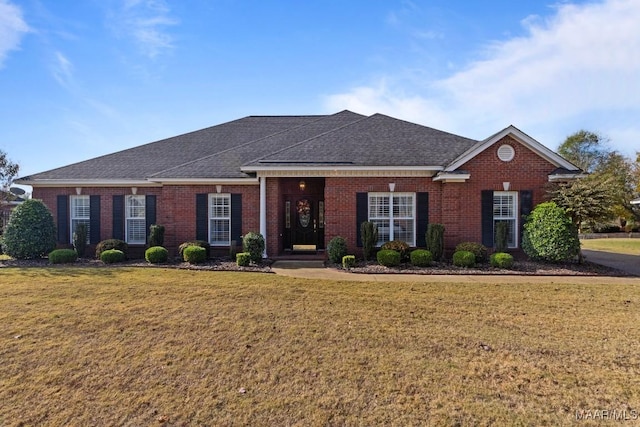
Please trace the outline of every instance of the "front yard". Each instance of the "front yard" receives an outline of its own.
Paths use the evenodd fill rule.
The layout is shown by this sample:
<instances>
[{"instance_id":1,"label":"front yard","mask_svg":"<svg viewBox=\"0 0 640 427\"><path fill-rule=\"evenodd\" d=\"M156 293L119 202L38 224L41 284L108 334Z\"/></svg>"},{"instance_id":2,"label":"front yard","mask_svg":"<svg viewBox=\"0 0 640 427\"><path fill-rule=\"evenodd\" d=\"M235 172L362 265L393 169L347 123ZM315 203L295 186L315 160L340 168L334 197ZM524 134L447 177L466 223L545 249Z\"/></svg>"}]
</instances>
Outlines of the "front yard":
<instances>
[{"instance_id":1,"label":"front yard","mask_svg":"<svg viewBox=\"0 0 640 427\"><path fill-rule=\"evenodd\" d=\"M365 283L303 280L266 274L130 268L2 268L0 284L0 403L0 425L420 425L568 425L608 409L633 417L640 405L640 286L634 278L626 284L590 285L536 284L453 284L421 283Z\"/></svg>"}]
</instances>

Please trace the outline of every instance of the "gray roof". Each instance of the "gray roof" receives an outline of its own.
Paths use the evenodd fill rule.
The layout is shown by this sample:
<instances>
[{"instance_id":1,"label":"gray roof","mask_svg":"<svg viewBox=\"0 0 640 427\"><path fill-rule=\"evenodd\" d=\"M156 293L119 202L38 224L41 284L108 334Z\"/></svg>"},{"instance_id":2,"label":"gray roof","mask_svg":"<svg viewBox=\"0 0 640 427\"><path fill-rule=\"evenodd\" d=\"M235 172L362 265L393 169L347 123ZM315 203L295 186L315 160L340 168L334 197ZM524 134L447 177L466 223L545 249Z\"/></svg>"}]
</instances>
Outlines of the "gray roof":
<instances>
[{"instance_id":1,"label":"gray roof","mask_svg":"<svg viewBox=\"0 0 640 427\"><path fill-rule=\"evenodd\" d=\"M380 114L365 116L348 111L343 111L332 115L312 116L251 116L186 134L162 140L44 172L21 178L20 182L26 184L43 180L107 180L223 178L241 178L249 176L243 170L299 165L299 167L336 164L368 167L385 166L445 166L473 146L477 141Z\"/></svg>"}]
</instances>

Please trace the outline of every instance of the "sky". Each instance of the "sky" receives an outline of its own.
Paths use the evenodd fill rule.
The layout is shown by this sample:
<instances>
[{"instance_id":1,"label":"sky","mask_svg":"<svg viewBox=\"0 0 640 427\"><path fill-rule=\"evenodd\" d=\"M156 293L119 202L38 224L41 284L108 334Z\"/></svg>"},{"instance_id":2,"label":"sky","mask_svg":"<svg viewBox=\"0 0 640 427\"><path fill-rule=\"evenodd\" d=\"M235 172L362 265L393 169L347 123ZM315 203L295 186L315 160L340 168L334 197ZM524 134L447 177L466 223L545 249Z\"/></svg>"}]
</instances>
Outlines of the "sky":
<instances>
[{"instance_id":1,"label":"sky","mask_svg":"<svg viewBox=\"0 0 640 427\"><path fill-rule=\"evenodd\" d=\"M554 151L570 134L582 129L597 132L609 140L610 147L633 159L640 145L640 0L559 1L533 0L325 0L319 1L271 0L0 0L0 149L19 165L21 177L251 115L289 115L330 114L346 109L363 114L382 113L481 141L512 124Z\"/></svg>"}]
</instances>

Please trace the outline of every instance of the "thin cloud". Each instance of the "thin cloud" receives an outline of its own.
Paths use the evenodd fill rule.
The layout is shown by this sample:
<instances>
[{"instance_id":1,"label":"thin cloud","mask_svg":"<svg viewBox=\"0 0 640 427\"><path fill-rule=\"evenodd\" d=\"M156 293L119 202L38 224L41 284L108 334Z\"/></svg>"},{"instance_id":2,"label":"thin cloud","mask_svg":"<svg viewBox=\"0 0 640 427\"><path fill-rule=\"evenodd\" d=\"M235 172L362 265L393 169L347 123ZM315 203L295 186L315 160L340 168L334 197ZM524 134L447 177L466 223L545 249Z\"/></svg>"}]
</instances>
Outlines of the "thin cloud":
<instances>
[{"instance_id":1,"label":"thin cloud","mask_svg":"<svg viewBox=\"0 0 640 427\"><path fill-rule=\"evenodd\" d=\"M1 69L10 51L18 49L22 38L30 29L23 18L22 11L19 7L6 0L0 0L0 67Z\"/></svg>"},{"instance_id":2,"label":"thin cloud","mask_svg":"<svg viewBox=\"0 0 640 427\"><path fill-rule=\"evenodd\" d=\"M52 73L56 81L62 86L68 89L72 88L73 84L73 65L69 59L65 55L60 52L55 52L52 67Z\"/></svg>"}]
</instances>

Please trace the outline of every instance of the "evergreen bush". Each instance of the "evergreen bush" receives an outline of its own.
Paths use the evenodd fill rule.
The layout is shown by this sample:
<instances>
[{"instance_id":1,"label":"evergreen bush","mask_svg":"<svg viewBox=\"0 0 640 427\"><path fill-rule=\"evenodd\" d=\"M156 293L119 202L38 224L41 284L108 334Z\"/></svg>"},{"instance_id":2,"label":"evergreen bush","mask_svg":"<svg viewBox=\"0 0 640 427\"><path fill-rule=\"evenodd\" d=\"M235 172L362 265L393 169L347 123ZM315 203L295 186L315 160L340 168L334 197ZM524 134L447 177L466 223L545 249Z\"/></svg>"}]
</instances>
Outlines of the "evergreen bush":
<instances>
[{"instance_id":1,"label":"evergreen bush","mask_svg":"<svg viewBox=\"0 0 640 427\"><path fill-rule=\"evenodd\" d=\"M28 199L14 209L11 214L7 225L4 230L3 241L3 249L5 254L17 259L29 259L42 258L54 249L56 244L56 233L55 226L52 215L42 201L33 199Z\"/></svg>"},{"instance_id":2,"label":"evergreen bush","mask_svg":"<svg viewBox=\"0 0 640 427\"><path fill-rule=\"evenodd\" d=\"M492 254L490 258L490 264L492 267L504 269L512 269L514 262L513 256L507 253L499 252L495 252L497 253Z\"/></svg>"},{"instance_id":3,"label":"evergreen bush","mask_svg":"<svg viewBox=\"0 0 640 427\"><path fill-rule=\"evenodd\" d=\"M327 249L328 258L331 263L336 264L340 263L345 255L347 255L347 246L346 241L342 236L337 236L332 238L328 244Z\"/></svg>"},{"instance_id":4,"label":"evergreen bush","mask_svg":"<svg viewBox=\"0 0 640 427\"><path fill-rule=\"evenodd\" d=\"M487 248L483 245L479 243L471 242L462 242L456 246L455 250L456 252L461 251L466 251L474 253L476 263L485 263L488 259L488 252Z\"/></svg>"},{"instance_id":5,"label":"evergreen bush","mask_svg":"<svg viewBox=\"0 0 640 427\"><path fill-rule=\"evenodd\" d=\"M251 254L247 252L236 253L236 263L238 266L245 267L249 266L251 261Z\"/></svg>"},{"instance_id":6,"label":"evergreen bush","mask_svg":"<svg viewBox=\"0 0 640 427\"><path fill-rule=\"evenodd\" d=\"M375 223L370 221L366 221L361 223L361 236L363 248L363 255L365 262L371 259L374 253L375 249L378 239L378 229Z\"/></svg>"},{"instance_id":7,"label":"evergreen bush","mask_svg":"<svg viewBox=\"0 0 640 427\"><path fill-rule=\"evenodd\" d=\"M550 262L563 262L576 258L580 252L580 244L577 229L570 218L563 209L552 202L547 202L539 205L531 212L524 226L522 246L524 251L531 259Z\"/></svg>"},{"instance_id":8,"label":"evergreen bush","mask_svg":"<svg viewBox=\"0 0 640 427\"><path fill-rule=\"evenodd\" d=\"M72 263L76 261L78 257L77 252L72 249L56 249L49 253L48 258L50 264L57 264Z\"/></svg>"},{"instance_id":9,"label":"evergreen bush","mask_svg":"<svg viewBox=\"0 0 640 427\"><path fill-rule=\"evenodd\" d=\"M470 268L475 266L476 258L475 253L468 251L461 250L457 251L453 254L453 265L460 267Z\"/></svg>"},{"instance_id":10,"label":"evergreen bush","mask_svg":"<svg viewBox=\"0 0 640 427\"><path fill-rule=\"evenodd\" d=\"M342 259L342 265L344 269L349 269L355 267L356 263L356 259L354 255L344 255Z\"/></svg>"},{"instance_id":11,"label":"evergreen bush","mask_svg":"<svg viewBox=\"0 0 640 427\"><path fill-rule=\"evenodd\" d=\"M249 253L251 256L251 260L255 263L261 263L265 249L265 242L264 238L261 233L253 232L249 232L243 236L243 252Z\"/></svg>"},{"instance_id":12,"label":"evergreen bush","mask_svg":"<svg viewBox=\"0 0 640 427\"><path fill-rule=\"evenodd\" d=\"M396 251L400 254L401 262L406 262L409 258L410 246L406 242L399 240L395 240L384 243L381 247L381 250L392 250Z\"/></svg>"},{"instance_id":13,"label":"evergreen bush","mask_svg":"<svg viewBox=\"0 0 640 427\"><path fill-rule=\"evenodd\" d=\"M444 225L440 224L429 224L427 228L426 237L427 250L431 251L433 258L436 262L441 260L444 253L444 233L445 229Z\"/></svg>"},{"instance_id":14,"label":"evergreen bush","mask_svg":"<svg viewBox=\"0 0 640 427\"><path fill-rule=\"evenodd\" d=\"M83 258L85 255L87 245L88 229L86 223L78 223L73 234L73 245L77 254L78 258Z\"/></svg>"},{"instance_id":15,"label":"evergreen bush","mask_svg":"<svg viewBox=\"0 0 640 427\"><path fill-rule=\"evenodd\" d=\"M101 255L104 251L109 250L115 249L123 252L126 260L128 252L128 244L122 240L118 239L107 239L100 242L96 245L96 258L102 259Z\"/></svg>"},{"instance_id":16,"label":"evergreen bush","mask_svg":"<svg viewBox=\"0 0 640 427\"><path fill-rule=\"evenodd\" d=\"M101 252L100 256L100 260L106 264L110 264L114 263L123 262L126 257L124 252L120 250L116 249L108 249Z\"/></svg>"},{"instance_id":17,"label":"evergreen bush","mask_svg":"<svg viewBox=\"0 0 640 427\"><path fill-rule=\"evenodd\" d=\"M507 221L500 221L496 223L495 238L495 246L496 252L503 253L508 249L508 232L509 226Z\"/></svg>"},{"instance_id":18,"label":"evergreen bush","mask_svg":"<svg viewBox=\"0 0 640 427\"><path fill-rule=\"evenodd\" d=\"M412 251L410 255L411 264L417 267L426 267L432 264L433 258L432 254L430 251L422 249L417 249Z\"/></svg>"},{"instance_id":19,"label":"evergreen bush","mask_svg":"<svg viewBox=\"0 0 640 427\"><path fill-rule=\"evenodd\" d=\"M164 245L164 241L165 227L161 225L152 224L150 227L148 243L149 247L161 247Z\"/></svg>"},{"instance_id":20,"label":"evergreen bush","mask_svg":"<svg viewBox=\"0 0 640 427\"><path fill-rule=\"evenodd\" d=\"M180 259L184 259L184 251L187 247L192 246L197 246L201 247L205 249L205 253L206 259L210 259L210 245L207 241L199 240L195 240L189 241L183 243L179 245L178 250L178 254Z\"/></svg>"},{"instance_id":21,"label":"evergreen bush","mask_svg":"<svg viewBox=\"0 0 640 427\"><path fill-rule=\"evenodd\" d=\"M196 246L192 245L185 248L183 252L183 260L191 264L196 264L204 262L207 258L206 253L206 249L200 246Z\"/></svg>"},{"instance_id":22,"label":"evergreen bush","mask_svg":"<svg viewBox=\"0 0 640 427\"><path fill-rule=\"evenodd\" d=\"M377 254L377 260L379 264L388 267L395 267L400 265L401 260L401 256L399 252L394 250L388 249L381 249Z\"/></svg>"},{"instance_id":23,"label":"evergreen bush","mask_svg":"<svg viewBox=\"0 0 640 427\"><path fill-rule=\"evenodd\" d=\"M168 258L168 250L161 246L152 246L145 251L145 260L150 263L154 264L158 264L167 262Z\"/></svg>"}]
</instances>

